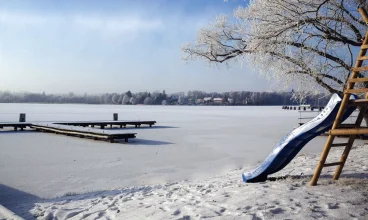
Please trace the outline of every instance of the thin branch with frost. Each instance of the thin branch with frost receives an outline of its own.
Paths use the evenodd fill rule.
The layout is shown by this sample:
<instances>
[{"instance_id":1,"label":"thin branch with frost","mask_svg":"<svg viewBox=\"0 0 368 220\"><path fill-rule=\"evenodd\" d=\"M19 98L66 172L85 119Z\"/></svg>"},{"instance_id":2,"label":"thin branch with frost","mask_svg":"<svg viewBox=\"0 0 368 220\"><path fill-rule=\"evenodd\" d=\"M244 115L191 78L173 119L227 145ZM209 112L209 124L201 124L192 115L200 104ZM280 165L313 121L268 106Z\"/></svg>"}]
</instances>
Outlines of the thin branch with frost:
<instances>
[{"instance_id":1,"label":"thin branch with frost","mask_svg":"<svg viewBox=\"0 0 368 220\"><path fill-rule=\"evenodd\" d=\"M223 15L218 17L215 21L208 26L201 29L198 33L196 43L186 45L182 49L184 55L183 59L187 61L201 59L211 62L228 64L233 60L243 62L245 58L257 72L266 77L282 82L286 87L297 84L303 87L304 83L296 83L296 81L304 82L308 80L313 82L313 88L316 92L319 86L331 92L341 92L352 67L353 55L350 48L361 45L365 31L365 24L360 18L357 8L360 3L356 0L254 0L244 7L240 6L235 10L233 15L237 22L230 22L228 17Z\"/></svg>"}]
</instances>

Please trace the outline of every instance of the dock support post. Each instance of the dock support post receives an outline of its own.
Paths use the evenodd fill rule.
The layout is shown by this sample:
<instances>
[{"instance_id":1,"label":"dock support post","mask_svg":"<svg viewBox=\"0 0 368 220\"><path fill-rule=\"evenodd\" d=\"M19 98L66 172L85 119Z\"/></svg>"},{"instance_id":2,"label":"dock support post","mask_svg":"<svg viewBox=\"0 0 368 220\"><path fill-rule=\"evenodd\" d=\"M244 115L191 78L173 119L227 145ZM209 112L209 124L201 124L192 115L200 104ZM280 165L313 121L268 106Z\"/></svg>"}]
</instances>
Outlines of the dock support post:
<instances>
[{"instance_id":1,"label":"dock support post","mask_svg":"<svg viewBox=\"0 0 368 220\"><path fill-rule=\"evenodd\" d=\"M24 113L20 113L19 118L19 122L26 122L26 114Z\"/></svg>"},{"instance_id":2,"label":"dock support post","mask_svg":"<svg viewBox=\"0 0 368 220\"><path fill-rule=\"evenodd\" d=\"M113 113L113 119L114 121L118 121L118 113Z\"/></svg>"}]
</instances>

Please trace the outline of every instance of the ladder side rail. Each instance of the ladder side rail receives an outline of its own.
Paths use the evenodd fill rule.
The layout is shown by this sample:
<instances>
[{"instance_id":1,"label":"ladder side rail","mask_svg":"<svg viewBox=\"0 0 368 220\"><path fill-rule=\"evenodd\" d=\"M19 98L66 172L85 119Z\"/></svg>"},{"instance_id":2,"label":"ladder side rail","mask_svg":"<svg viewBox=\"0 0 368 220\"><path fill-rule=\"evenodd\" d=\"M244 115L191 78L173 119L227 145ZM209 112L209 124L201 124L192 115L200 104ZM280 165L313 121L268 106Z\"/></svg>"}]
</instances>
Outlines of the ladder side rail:
<instances>
[{"instance_id":1,"label":"ladder side rail","mask_svg":"<svg viewBox=\"0 0 368 220\"><path fill-rule=\"evenodd\" d=\"M349 139L348 143L343 152L339 162L341 162L341 164L337 166L333 178L334 180L338 180L341 174L343 168L347 159L354 142L356 138L356 135L351 135L349 138ZM366 113L368 108L366 107L362 107L359 114L355 124L355 127L358 128L360 127L362 122L364 118L365 113Z\"/></svg>"}]
</instances>

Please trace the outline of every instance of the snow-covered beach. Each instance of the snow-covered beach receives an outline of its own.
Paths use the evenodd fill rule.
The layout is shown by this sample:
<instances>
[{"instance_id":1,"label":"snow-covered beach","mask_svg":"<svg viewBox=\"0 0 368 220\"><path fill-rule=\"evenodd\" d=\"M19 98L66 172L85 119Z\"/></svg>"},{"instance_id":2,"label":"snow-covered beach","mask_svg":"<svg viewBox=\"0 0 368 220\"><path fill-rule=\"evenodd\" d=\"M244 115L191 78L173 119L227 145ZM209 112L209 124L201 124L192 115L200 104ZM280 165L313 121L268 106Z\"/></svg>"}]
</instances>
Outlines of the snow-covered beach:
<instances>
[{"instance_id":1,"label":"snow-covered beach","mask_svg":"<svg viewBox=\"0 0 368 220\"><path fill-rule=\"evenodd\" d=\"M155 120L159 123L152 128L129 128L125 130L137 132L137 139L127 144L114 144L28 131L22 132L4 131L0 132L0 203L21 216L27 218L51 219L82 218L93 219L97 217L109 219L193 219L209 217L217 217L218 219L242 217L246 219L297 218L327 217L340 219L353 218L363 219L366 214L366 180L368 171L364 156L367 152L366 148L360 147L353 150L342 176L342 181L335 183L324 177L318 187L308 187L307 184L312 174L325 141L325 137L318 137L309 143L292 163L274 176L303 174L302 178L282 180L257 184L244 184L241 179L241 173L248 171L267 156L283 136L297 125L299 115L297 111L282 110L281 107L236 107L130 106L7 104L0 104L0 121L16 121L20 112L27 112L27 121L100 120L112 119L112 113L118 112L120 120ZM362 145L365 141L357 141L355 145ZM336 152L333 156L337 157L342 153ZM330 174L325 169L322 174Z\"/></svg>"},{"instance_id":2,"label":"snow-covered beach","mask_svg":"<svg viewBox=\"0 0 368 220\"><path fill-rule=\"evenodd\" d=\"M330 180L334 170L325 171L318 186L310 187L308 184L319 155L298 156L287 168L275 176L284 175L297 171L304 175L296 177L291 177L281 180L247 184L242 182L239 176L241 169L235 170L200 181L184 181L162 184L130 187L117 190L97 192L78 195L72 195L37 203L30 212L39 219L208 219L341 219L368 219L368 165L363 155L368 155L367 146L355 148L340 180L336 181ZM337 159L343 151L336 151L331 158Z\"/></svg>"}]
</instances>

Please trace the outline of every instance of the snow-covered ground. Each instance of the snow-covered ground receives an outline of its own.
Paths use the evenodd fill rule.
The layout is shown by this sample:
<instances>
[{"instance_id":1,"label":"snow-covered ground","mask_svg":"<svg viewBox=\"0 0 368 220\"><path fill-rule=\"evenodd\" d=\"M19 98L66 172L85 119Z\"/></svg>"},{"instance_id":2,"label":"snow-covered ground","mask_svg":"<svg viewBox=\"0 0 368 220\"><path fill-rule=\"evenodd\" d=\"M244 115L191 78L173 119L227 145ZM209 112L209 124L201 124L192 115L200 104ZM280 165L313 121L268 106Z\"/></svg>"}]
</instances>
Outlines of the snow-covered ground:
<instances>
[{"instance_id":1,"label":"snow-covered ground","mask_svg":"<svg viewBox=\"0 0 368 220\"><path fill-rule=\"evenodd\" d=\"M308 179L286 180L261 184L245 184L241 182L241 173L248 170L266 157L281 138L297 125L299 115L297 111L283 110L279 107L229 107L137 106L84 105L0 104L0 121L17 121L20 112L27 112L27 121L106 120L112 120L112 113L119 113L119 120L156 120L157 124L152 128L128 128L123 130L137 132L137 139L127 144L119 143L114 144L57 135L31 132L0 131L0 203L26 218L31 218L33 214L40 218L57 216L61 219L75 215L75 220L84 217L92 218L99 216L108 218L115 216L119 219L135 218L140 219L148 217L157 219L180 218L217 217L222 220L225 216L253 215L260 218L275 215L284 218L298 212L301 217L310 215L303 211L314 197L316 201L325 191L345 189L347 193L355 190L348 186L331 187L329 183L325 186L309 188L305 186ZM293 175L304 174L311 174L317 163L317 156L312 156L305 159L299 158L282 172ZM300 154L321 153L326 137L318 137L307 145ZM305 192L315 193L305 201L297 197L299 203L289 200ZM312 214L325 213L330 209L312 207ZM333 205L333 209L338 213L349 205ZM344 199L344 194L338 191L336 199ZM300 209L292 204L302 204ZM330 201L324 197L324 202Z\"/></svg>"},{"instance_id":2,"label":"snow-covered ground","mask_svg":"<svg viewBox=\"0 0 368 220\"><path fill-rule=\"evenodd\" d=\"M342 177L338 182L330 180L334 169L325 169L318 185L311 188L308 184L319 155L306 156L302 155L296 158L288 167L277 175L287 175L294 172L304 173L304 175L291 177L281 180L249 184L243 183L239 177L240 169L227 172L207 179L196 181L182 181L163 184L123 188L118 190L95 192L78 195L72 195L40 202L35 204L30 212L38 219L183 219L248 219L252 220L285 219L368 219L368 164L366 160L368 148L364 146L353 149ZM337 161L343 150L337 150L331 154L331 159Z\"/></svg>"}]
</instances>

